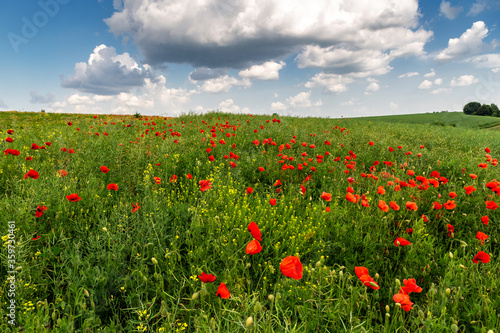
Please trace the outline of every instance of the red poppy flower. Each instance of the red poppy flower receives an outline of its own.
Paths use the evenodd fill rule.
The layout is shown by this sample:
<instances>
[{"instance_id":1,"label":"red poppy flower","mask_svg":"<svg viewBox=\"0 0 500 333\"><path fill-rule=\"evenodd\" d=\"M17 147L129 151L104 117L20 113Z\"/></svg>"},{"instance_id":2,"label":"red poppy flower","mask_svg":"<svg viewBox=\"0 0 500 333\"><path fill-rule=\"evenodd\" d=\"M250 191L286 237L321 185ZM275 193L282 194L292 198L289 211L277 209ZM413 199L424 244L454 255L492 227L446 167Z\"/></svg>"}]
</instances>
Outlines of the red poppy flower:
<instances>
[{"instance_id":1,"label":"red poppy flower","mask_svg":"<svg viewBox=\"0 0 500 333\"><path fill-rule=\"evenodd\" d=\"M7 134L12 135L14 132L14 130L10 129L8 131L7 129Z\"/></svg>"},{"instance_id":2,"label":"red poppy flower","mask_svg":"<svg viewBox=\"0 0 500 333\"><path fill-rule=\"evenodd\" d=\"M210 180L200 180L199 183L200 187L200 191L204 192L213 187L212 186L210 183Z\"/></svg>"},{"instance_id":3,"label":"red poppy flower","mask_svg":"<svg viewBox=\"0 0 500 333\"><path fill-rule=\"evenodd\" d=\"M391 152L392 152L395 150L391 147L390 147L387 149Z\"/></svg>"},{"instance_id":4,"label":"red poppy flower","mask_svg":"<svg viewBox=\"0 0 500 333\"><path fill-rule=\"evenodd\" d=\"M483 224L488 225L489 219L489 217L488 216L485 216L481 217L481 220Z\"/></svg>"},{"instance_id":5,"label":"red poppy flower","mask_svg":"<svg viewBox=\"0 0 500 333\"><path fill-rule=\"evenodd\" d=\"M198 276L200 280L204 283L211 283L215 281L216 281L216 276L212 274L207 274L203 272Z\"/></svg>"},{"instance_id":6,"label":"red poppy flower","mask_svg":"<svg viewBox=\"0 0 500 333\"><path fill-rule=\"evenodd\" d=\"M396 303L401 305L401 308L406 311L410 311L412 308L413 303L410 300L410 298L408 294L404 294L398 293L393 296L393 299Z\"/></svg>"},{"instance_id":7,"label":"red poppy flower","mask_svg":"<svg viewBox=\"0 0 500 333\"><path fill-rule=\"evenodd\" d=\"M296 280L300 280L302 278L303 274L303 267L298 257L294 256L289 256L285 258L282 261L280 265L280 269L283 275L292 278Z\"/></svg>"},{"instance_id":8,"label":"red poppy flower","mask_svg":"<svg viewBox=\"0 0 500 333\"><path fill-rule=\"evenodd\" d=\"M469 174L470 178L475 179L477 178L477 175L473 174Z\"/></svg>"},{"instance_id":9,"label":"red poppy flower","mask_svg":"<svg viewBox=\"0 0 500 333\"><path fill-rule=\"evenodd\" d=\"M326 192L322 192L321 197L324 200L328 202L331 202L332 196L331 194Z\"/></svg>"},{"instance_id":10,"label":"red poppy flower","mask_svg":"<svg viewBox=\"0 0 500 333\"><path fill-rule=\"evenodd\" d=\"M79 194L73 193L71 194L66 196L67 199L71 202L76 202L82 199L77 195Z\"/></svg>"},{"instance_id":11,"label":"red poppy flower","mask_svg":"<svg viewBox=\"0 0 500 333\"><path fill-rule=\"evenodd\" d=\"M6 140L6 142L12 143L13 142L13 138L9 137L7 137Z\"/></svg>"},{"instance_id":12,"label":"red poppy flower","mask_svg":"<svg viewBox=\"0 0 500 333\"><path fill-rule=\"evenodd\" d=\"M35 215L37 217L41 217L43 213L44 210L47 210L47 208L48 207L44 206L39 205L37 208Z\"/></svg>"},{"instance_id":13,"label":"red poppy flower","mask_svg":"<svg viewBox=\"0 0 500 333\"><path fill-rule=\"evenodd\" d=\"M477 166L484 169L488 168L487 167L487 163L481 163Z\"/></svg>"},{"instance_id":14,"label":"red poppy flower","mask_svg":"<svg viewBox=\"0 0 500 333\"><path fill-rule=\"evenodd\" d=\"M252 187L248 187L246 190L246 194L250 194L254 192L252 191L254 191Z\"/></svg>"},{"instance_id":15,"label":"red poppy flower","mask_svg":"<svg viewBox=\"0 0 500 333\"><path fill-rule=\"evenodd\" d=\"M119 188L117 184L113 183L111 183L107 185L107 189L110 190L118 191Z\"/></svg>"},{"instance_id":16,"label":"red poppy flower","mask_svg":"<svg viewBox=\"0 0 500 333\"><path fill-rule=\"evenodd\" d=\"M449 237L453 238L454 236L454 226L450 224L447 224L447 233Z\"/></svg>"},{"instance_id":17,"label":"red poppy flower","mask_svg":"<svg viewBox=\"0 0 500 333\"><path fill-rule=\"evenodd\" d=\"M364 285L373 289L376 290L380 289L379 285L376 283L374 279L370 276L367 268L365 267L361 267L355 266L355 273L360 280Z\"/></svg>"},{"instance_id":18,"label":"red poppy flower","mask_svg":"<svg viewBox=\"0 0 500 333\"><path fill-rule=\"evenodd\" d=\"M448 200L447 202L443 204L443 207L449 210L453 209L457 206L456 205L454 200Z\"/></svg>"},{"instance_id":19,"label":"red poppy flower","mask_svg":"<svg viewBox=\"0 0 500 333\"><path fill-rule=\"evenodd\" d=\"M450 198L452 198L452 199L457 197L457 194L456 193L452 191L452 192L449 193Z\"/></svg>"},{"instance_id":20,"label":"red poppy flower","mask_svg":"<svg viewBox=\"0 0 500 333\"><path fill-rule=\"evenodd\" d=\"M32 238L32 242L33 241L37 240L41 238L40 234L39 236L35 237Z\"/></svg>"},{"instance_id":21,"label":"red poppy flower","mask_svg":"<svg viewBox=\"0 0 500 333\"><path fill-rule=\"evenodd\" d=\"M160 186L161 182L161 178L159 177L154 177L155 184L159 184Z\"/></svg>"},{"instance_id":22,"label":"red poppy flower","mask_svg":"<svg viewBox=\"0 0 500 333\"><path fill-rule=\"evenodd\" d=\"M68 150L68 149L64 147L63 146L60 150L64 152L67 152ZM32 150L33 149L33 145L35 145L34 143L32 146Z\"/></svg>"},{"instance_id":23,"label":"red poppy flower","mask_svg":"<svg viewBox=\"0 0 500 333\"><path fill-rule=\"evenodd\" d=\"M106 173L110 172L109 171L109 168L108 168L105 166L101 166L100 168L101 172Z\"/></svg>"},{"instance_id":24,"label":"red poppy flower","mask_svg":"<svg viewBox=\"0 0 500 333\"><path fill-rule=\"evenodd\" d=\"M378 206L382 211L387 212L389 211L389 207L386 203L385 201L381 200L379 200Z\"/></svg>"},{"instance_id":25,"label":"red poppy flower","mask_svg":"<svg viewBox=\"0 0 500 333\"><path fill-rule=\"evenodd\" d=\"M172 183L175 183L177 180L177 176L175 174L170 178L170 182Z\"/></svg>"},{"instance_id":26,"label":"red poppy flower","mask_svg":"<svg viewBox=\"0 0 500 333\"><path fill-rule=\"evenodd\" d=\"M490 153L492 151L487 147L486 146L485 151L486 153Z\"/></svg>"},{"instance_id":27,"label":"red poppy flower","mask_svg":"<svg viewBox=\"0 0 500 333\"><path fill-rule=\"evenodd\" d=\"M468 186L465 186L464 188L466 192L467 195L469 195L473 192L476 191L476 187L475 189L472 185Z\"/></svg>"},{"instance_id":28,"label":"red poppy flower","mask_svg":"<svg viewBox=\"0 0 500 333\"><path fill-rule=\"evenodd\" d=\"M74 149L70 149L69 148L68 153L71 154L75 153L75 150Z\"/></svg>"},{"instance_id":29,"label":"red poppy flower","mask_svg":"<svg viewBox=\"0 0 500 333\"><path fill-rule=\"evenodd\" d=\"M403 238L400 237L398 238L394 241L394 245L397 246L404 246L411 245L411 242Z\"/></svg>"},{"instance_id":30,"label":"red poppy flower","mask_svg":"<svg viewBox=\"0 0 500 333\"><path fill-rule=\"evenodd\" d=\"M230 297L230 293L225 284L226 283L221 283L218 288L216 295L217 296L221 297L223 299L227 299Z\"/></svg>"},{"instance_id":31,"label":"red poppy flower","mask_svg":"<svg viewBox=\"0 0 500 333\"><path fill-rule=\"evenodd\" d=\"M211 161L214 161L214 157L215 156L211 155L207 158Z\"/></svg>"},{"instance_id":32,"label":"red poppy flower","mask_svg":"<svg viewBox=\"0 0 500 333\"><path fill-rule=\"evenodd\" d=\"M260 172L262 172L266 170L262 167L260 167L258 168Z\"/></svg>"},{"instance_id":33,"label":"red poppy flower","mask_svg":"<svg viewBox=\"0 0 500 333\"><path fill-rule=\"evenodd\" d=\"M24 175L24 179L27 179L29 177L33 179L38 179L39 177L39 173L32 169L30 169L30 171Z\"/></svg>"},{"instance_id":34,"label":"red poppy flower","mask_svg":"<svg viewBox=\"0 0 500 333\"><path fill-rule=\"evenodd\" d=\"M132 209L132 213L134 213L138 211L138 210L142 207L138 205L138 203L134 204L132 204L133 208Z\"/></svg>"},{"instance_id":35,"label":"red poppy flower","mask_svg":"<svg viewBox=\"0 0 500 333\"><path fill-rule=\"evenodd\" d=\"M381 185L380 185L377 190L377 193L381 195L385 194L386 192L383 186Z\"/></svg>"},{"instance_id":36,"label":"red poppy flower","mask_svg":"<svg viewBox=\"0 0 500 333\"><path fill-rule=\"evenodd\" d=\"M187 174L186 177L188 179L192 179L193 178L191 174Z\"/></svg>"},{"instance_id":37,"label":"red poppy flower","mask_svg":"<svg viewBox=\"0 0 500 333\"><path fill-rule=\"evenodd\" d=\"M250 255L253 255L258 253L261 252L262 248L262 247L258 240L254 239L247 244L246 249L246 253Z\"/></svg>"},{"instance_id":38,"label":"red poppy flower","mask_svg":"<svg viewBox=\"0 0 500 333\"><path fill-rule=\"evenodd\" d=\"M412 292L420 293L422 290L422 288L417 285L415 279L404 279L403 284L404 282L404 286L400 288L399 293L404 294L408 294L408 295Z\"/></svg>"},{"instance_id":39,"label":"red poppy flower","mask_svg":"<svg viewBox=\"0 0 500 333\"><path fill-rule=\"evenodd\" d=\"M490 201L485 201L486 207L488 209L495 210L499 207L498 204L497 204L492 200Z\"/></svg>"},{"instance_id":40,"label":"red poppy flower","mask_svg":"<svg viewBox=\"0 0 500 333\"><path fill-rule=\"evenodd\" d=\"M275 198L271 198L270 201L269 201L272 206L275 206L276 204L276 199Z\"/></svg>"},{"instance_id":41,"label":"red poppy flower","mask_svg":"<svg viewBox=\"0 0 500 333\"><path fill-rule=\"evenodd\" d=\"M391 200L389 204L390 208L392 208L394 210L398 211L400 208L399 204L398 206L396 202L392 201Z\"/></svg>"},{"instance_id":42,"label":"red poppy flower","mask_svg":"<svg viewBox=\"0 0 500 333\"><path fill-rule=\"evenodd\" d=\"M258 226L255 222L251 221L247 228L248 230L251 234L254 239L261 241L261 234L260 230Z\"/></svg>"},{"instance_id":43,"label":"red poppy flower","mask_svg":"<svg viewBox=\"0 0 500 333\"><path fill-rule=\"evenodd\" d=\"M407 210L412 210L416 211L418 208L415 202L406 202L406 206Z\"/></svg>"},{"instance_id":44,"label":"red poppy flower","mask_svg":"<svg viewBox=\"0 0 500 333\"><path fill-rule=\"evenodd\" d=\"M351 194L353 193L348 192L346 195L346 197L345 197L347 201L354 203L356 203L356 199L355 195Z\"/></svg>"},{"instance_id":45,"label":"red poppy flower","mask_svg":"<svg viewBox=\"0 0 500 333\"><path fill-rule=\"evenodd\" d=\"M373 141L369 141L369 143L367 143L371 146L374 146L374 142Z\"/></svg>"},{"instance_id":46,"label":"red poppy flower","mask_svg":"<svg viewBox=\"0 0 500 333\"><path fill-rule=\"evenodd\" d=\"M475 256L473 259L473 262L477 264L480 261L484 263L488 263L490 260L490 255L482 251L479 251Z\"/></svg>"},{"instance_id":47,"label":"red poppy flower","mask_svg":"<svg viewBox=\"0 0 500 333\"><path fill-rule=\"evenodd\" d=\"M483 245L485 241L489 236L479 231L478 231L476 235L476 237L480 242L481 245Z\"/></svg>"}]
</instances>

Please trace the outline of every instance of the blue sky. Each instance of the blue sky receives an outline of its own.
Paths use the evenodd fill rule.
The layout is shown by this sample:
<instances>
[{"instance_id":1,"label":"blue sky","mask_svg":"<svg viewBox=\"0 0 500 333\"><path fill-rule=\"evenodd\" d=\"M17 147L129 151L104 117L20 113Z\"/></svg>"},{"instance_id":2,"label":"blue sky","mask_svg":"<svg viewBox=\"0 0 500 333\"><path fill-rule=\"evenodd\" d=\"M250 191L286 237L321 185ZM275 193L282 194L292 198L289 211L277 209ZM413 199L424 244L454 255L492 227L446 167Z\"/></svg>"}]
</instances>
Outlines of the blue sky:
<instances>
[{"instance_id":1,"label":"blue sky","mask_svg":"<svg viewBox=\"0 0 500 333\"><path fill-rule=\"evenodd\" d=\"M41 0L37 1L2 1L0 7L0 110L45 110L49 112L168 115L173 116L189 112L199 113L218 109L226 112L331 117L418 113L447 110L460 110L469 101L500 104L500 37L496 21L500 13L500 0L461 1L365 0L243 0L236 2L227 0Z\"/></svg>"}]
</instances>

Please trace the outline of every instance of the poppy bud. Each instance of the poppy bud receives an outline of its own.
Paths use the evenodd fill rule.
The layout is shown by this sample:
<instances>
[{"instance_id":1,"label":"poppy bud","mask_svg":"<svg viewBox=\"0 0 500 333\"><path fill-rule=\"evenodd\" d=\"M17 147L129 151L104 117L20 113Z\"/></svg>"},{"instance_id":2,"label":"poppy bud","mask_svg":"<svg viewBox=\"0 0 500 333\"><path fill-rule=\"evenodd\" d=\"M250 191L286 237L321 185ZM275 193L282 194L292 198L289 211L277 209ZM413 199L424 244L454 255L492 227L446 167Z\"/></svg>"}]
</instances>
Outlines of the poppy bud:
<instances>
[{"instance_id":1,"label":"poppy bud","mask_svg":"<svg viewBox=\"0 0 500 333\"><path fill-rule=\"evenodd\" d=\"M379 280L377 279L379 279L379 275L377 272L375 275L375 279Z\"/></svg>"},{"instance_id":2,"label":"poppy bud","mask_svg":"<svg viewBox=\"0 0 500 333\"><path fill-rule=\"evenodd\" d=\"M101 229L105 232L107 232L108 231L106 227L104 227Z\"/></svg>"},{"instance_id":3,"label":"poppy bud","mask_svg":"<svg viewBox=\"0 0 500 333\"><path fill-rule=\"evenodd\" d=\"M390 313L386 313L385 315L388 319L390 317Z\"/></svg>"},{"instance_id":4,"label":"poppy bud","mask_svg":"<svg viewBox=\"0 0 500 333\"><path fill-rule=\"evenodd\" d=\"M451 293L450 287L449 289L448 287L445 291L445 292L448 297Z\"/></svg>"},{"instance_id":5,"label":"poppy bud","mask_svg":"<svg viewBox=\"0 0 500 333\"><path fill-rule=\"evenodd\" d=\"M251 263L247 263L246 266L247 269L251 267Z\"/></svg>"},{"instance_id":6,"label":"poppy bud","mask_svg":"<svg viewBox=\"0 0 500 333\"><path fill-rule=\"evenodd\" d=\"M450 259L453 259L454 256L452 252L450 252L449 255Z\"/></svg>"},{"instance_id":7,"label":"poppy bud","mask_svg":"<svg viewBox=\"0 0 500 333\"><path fill-rule=\"evenodd\" d=\"M401 304L399 303L395 303L397 307L401 308Z\"/></svg>"},{"instance_id":8,"label":"poppy bud","mask_svg":"<svg viewBox=\"0 0 500 333\"><path fill-rule=\"evenodd\" d=\"M246 320L246 327L248 327L252 325L253 323L253 317L249 316Z\"/></svg>"},{"instance_id":9,"label":"poppy bud","mask_svg":"<svg viewBox=\"0 0 500 333\"><path fill-rule=\"evenodd\" d=\"M154 265L158 265L158 262L156 258L152 257L151 260Z\"/></svg>"},{"instance_id":10,"label":"poppy bud","mask_svg":"<svg viewBox=\"0 0 500 333\"><path fill-rule=\"evenodd\" d=\"M195 292L191 297L191 300L196 300L198 298L199 294L199 292Z\"/></svg>"},{"instance_id":11,"label":"poppy bud","mask_svg":"<svg viewBox=\"0 0 500 333\"><path fill-rule=\"evenodd\" d=\"M274 301L274 295L273 294L269 294L268 296L268 300L272 302Z\"/></svg>"},{"instance_id":12,"label":"poppy bud","mask_svg":"<svg viewBox=\"0 0 500 333\"><path fill-rule=\"evenodd\" d=\"M390 308L388 304L387 306L386 304L385 309L387 313L390 312Z\"/></svg>"},{"instance_id":13,"label":"poppy bud","mask_svg":"<svg viewBox=\"0 0 500 333\"><path fill-rule=\"evenodd\" d=\"M460 263L460 267L463 269L467 269L467 267L461 264Z\"/></svg>"},{"instance_id":14,"label":"poppy bud","mask_svg":"<svg viewBox=\"0 0 500 333\"><path fill-rule=\"evenodd\" d=\"M86 297L89 297L89 292L85 289L84 288L84 293Z\"/></svg>"},{"instance_id":15,"label":"poppy bud","mask_svg":"<svg viewBox=\"0 0 500 333\"><path fill-rule=\"evenodd\" d=\"M258 313L260 313L262 310L262 306L260 302L258 301L257 301L254 306L254 311Z\"/></svg>"},{"instance_id":16,"label":"poppy bud","mask_svg":"<svg viewBox=\"0 0 500 333\"><path fill-rule=\"evenodd\" d=\"M401 283L399 279L396 279L397 288L399 289L401 287Z\"/></svg>"},{"instance_id":17,"label":"poppy bud","mask_svg":"<svg viewBox=\"0 0 500 333\"><path fill-rule=\"evenodd\" d=\"M425 318L425 316L422 310L418 310L418 316L420 320L424 320Z\"/></svg>"}]
</instances>

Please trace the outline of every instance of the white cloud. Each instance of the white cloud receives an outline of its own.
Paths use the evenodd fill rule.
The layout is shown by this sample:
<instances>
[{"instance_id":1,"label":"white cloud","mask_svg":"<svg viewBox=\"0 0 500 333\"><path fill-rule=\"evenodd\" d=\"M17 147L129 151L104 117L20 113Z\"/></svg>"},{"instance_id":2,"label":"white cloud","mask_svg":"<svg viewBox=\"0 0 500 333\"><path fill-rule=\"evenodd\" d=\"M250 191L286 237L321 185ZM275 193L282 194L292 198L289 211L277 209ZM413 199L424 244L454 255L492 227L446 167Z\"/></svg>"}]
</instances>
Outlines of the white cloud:
<instances>
[{"instance_id":1,"label":"white cloud","mask_svg":"<svg viewBox=\"0 0 500 333\"><path fill-rule=\"evenodd\" d=\"M428 80L423 80L425 81L422 81L420 85L419 84L418 89L424 90L429 89L432 87L432 82Z\"/></svg>"},{"instance_id":2,"label":"white cloud","mask_svg":"<svg viewBox=\"0 0 500 333\"><path fill-rule=\"evenodd\" d=\"M302 108L319 107L323 105L321 99L313 103L310 101L311 91L307 91L309 92L301 92L298 94L294 96L290 97L286 99L287 104L292 108Z\"/></svg>"},{"instance_id":3,"label":"white cloud","mask_svg":"<svg viewBox=\"0 0 500 333\"><path fill-rule=\"evenodd\" d=\"M214 93L215 94L224 92L228 92L233 86L240 86L244 88L247 88L251 86L251 81L246 78L239 80L233 77L229 77L227 74L223 76L212 79L206 80L200 88L202 92Z\"/></svg>"},{"instance_id":4,"label":"white cloud","mask_svg":"<svg viewBox=\"0 0 500 333\"><path fill-rule=\"evenodd\" d=\"M472 84L480 82L479 81L479 79L475 78L474 75L462 75L457 79L453 78L451 81L450 86L453 87L457 86L461 87L468 86Z\"/></svg>"},{"instance_id":5,"label":"white cloud","mask_svg":"<svg viewBox=\"0 0 500 333\"><path fill-rule=\"evenodd\" d=\"M466 60L468 62L473 63L476 67L481 68L496 68L500 67L500 54L483 54L481 55L472 57Z\"/></svg>"},{"instance_id":6,"label":"white cloud","mask_svg":"<svg viewBox=\"0 0 500 333\"><path fill-rule=\"evenodd\" d=\"M450 3L450 2L445 1L443 0L440 5L440 12L447 18L452 20L456 18L459 13L463 10L463 7L452 7Z\"/></svg>"},{"instance_id":7,"label":"white cloud","mask_svg":"<svg viewBox=\"0 0 500 333\"><path fill-rule=\"evenodd\" d=\"M391 101L389 104L390 109L395 110L397 110L399 107L399 105Z\"/></svg>"},{"instance_id":8,"label":"white cloud","mask_svg":"<svg viewBox=\"0 0 500 333\"><path fill-rule=\"evenodd\" d=\"M398 76L398 78L407 78L405 77L409 78L414 76L418 76L420 74L417 72L407 72L409 73L405 73Z\"/></svg>"},{"instance_id":9,"label":"white cloud","mask_svg":"<svg viewBox=\"0 0 500 333\"><path fill-rule=\"evenodd\" d=\"M488 30L483 21L477 21L458 38L449 39L448 47L440 52L434 59L439 62L447 62L462 59L480 52L483 44L482 40L487 36Z\"/></svg>"},{"instance_id":10,"label":"white cloud","mask_svg":"<svg viewBox=\"0 0 500 333\"><path fill-rule=\"evenodd\" d=\"M498 66L497 68L493 68L492 71L493 73L497 73L500 72L500 68Z\"/></svg>"},{"instance_id":11,"label":"white cloud","mask_svg":"<svg viewBox=\"0 0 500 333\"><path fill-rule=\"evenodd\" d=\"M222 101L219 105L218 109L223 112L234 113L248 113L249 109L245 107L241 108L237 105L233 103L235 102L231 99L227 99L227 100Z\"/></svg>"},{"instance_id":12,"label":"white cloud","mask_svg":"<svg viewBox=\"0 0 500 333\"><path fill-rule=\"evenodd\" d=\"M271 103L271 110L276 111L285 111L287 108L287 106L281 102L275 102Z\"/></svg>"},{"instance_id":13,"label":"white cloud","mask_svg":"<svg viewBox=\"0 0 500 333\"><path fill-rule=\"evenodd\" d=\"M346 101L339 104L342 106L350 106L354 105L354 101L352 100L348 100L350 101Z\"/></svg>"},{"instance_id":14,"label":"white cloud","mask_svg":"<svg viewBox=\"0 0 500 333\"><path fill-rule=\"evenodd\" d=\"M436 74L433 68L430 69L432 70L428 73L424 74L424 77L427 78L434 77Z\"/></svg>"},{"instance_id":15,"label":"white cloud","mask_svg":"<svg viewBox=\"0 0 500 333\"><path fill-rule=\"evenodd\" d=\"M279 71L285 66L285 62L281 61L279 63L272 61L268 61L261 65L255 65L249 68L239 72L239 76L244 78L262 80L279 80Z\"/></svg>"},{"instance_id":16,"label":"white cloud","mask_svg":"<svg viewBox=\"0 0 500 333\"><path fill-rule=\"evenodd\" d=\"M379 84L375 81L377 80L369 80L367 81L371 83L366 87L365 92L365 94L369 95L370 94L379 90L380 88Z\"/></svg>"},{"instance_id":17,"label":"white cloud","mask_svg":"<svg viewBox=\"0 0 500 333\"><path fill-rule=\"evenodd\" d=\"M322 72L317 74L307 82L306 81L305 87L308 88L319 87L323 87L323 93L339 93L347 91L347 84L354 82L353 78L346 76L334 74L327 74Z\"/></svg>"},{"instance_id":18,"label":"white cloud","mask_svg":"<svg viewBox=\"0 0 500 333\"><path fill-rule=\"evenodd\" d=\"M491 1L489 0L476 0L472 5L468 13L468 15L470 15L474 16L484 11L490 7L491 3Z\"/></svg>"},{"instance_id":19,"label":"white cloud","mask_svg":"<svg viewBox=\"0 0 500 333\"><path fill-rule=\"evenodd\" d=\"M94 102L90 97L85 95L73 94L67 99L67 103L71 105L90 105L94 104Z\"/></svg>"},{"instance_id":20,"label":"white cloud","mask_svg":"<svg viewBox=\"0 0 500 333\"><path fill-rule=\"evenodd\" d=\"M276 98L279 97L279 94L275 92L273 95L275 99Z\"/></svg>"},{"instance_id":21,"label":"white cloud","mask_svg":"<svg viewBox=\"0 0 500 333\"><path fill-rule=\"evenodd\" d=\"M451 91L451 89L449 88L439 88L434 90L433 90L429 93L436 95L442 93L447 93Z\"/></svg>"},{"instance_id":22,"label":"white cloud","mask_svg":"<svg viewBox=\"0 0 500 333\"><path fill-rule=\"evenodd\" d=\"M132 88L141 87L145 84L145 79L151 79L156 80L158 77L148 65L139 66L135 61L128 53L117 54L115 47L108 47L103 44L96 47L90 56L88 62L80 62L75 65L74 74L70 75L62 80L62 87L69 88L73 88L81 92L103 95L116 95L122 92L129 92Z\"/></svg>"},{"instance_id":23,"label":"white cloud","mask_svg":"<svg viewBox=\"0 0 500 333\"><path fill-rule=\"evenodd\" d=\"M148 64L175 63L189 63L195 67L224 68L245 68L276 59L281 59L302 49L299 62L302 67L332 66L337 74L343 74L350 70L368 72L363 76L373 75L377 72L387 72L389 61L397 57L405 57L425 54L423 47L433 32L417 29L420 15L417 0L396 1L392 0L367 1L361 0L342 1L338 0L315 0L313 5L302 0L242 0L237 2L214 0L124 0L122 6L117 6L114 14L105 21L113 34L132 38ZM322 61L313 57L317 55L328 58Z\"/></svg>"},{"instance_id":24,"label":"white cloud","mask_svg":"<svg viewBox=\"0 0 500 333\"><path fill-rule=\"evenodd\" d=\"M390 60L390 56L378 50L355 50L343 49L333 46L324 48L316 45L310 45L305 47L302 51L296 58L298 68L312 67L327 68L337 74L351 74L360 77L364 77L372 75L380 75L385 74L392 69L389 65Z\"/></svg>"},{"instance_id":25,"label":"white cloud","mask_svg":"<svg viewBox=\"0 0 500 333\"><path fill-rule=\"evenodd\" d=\"M443 81L443 79L441 78L436 78L433 83L436 85L441 85Z\"/></svg>"}]
</instances>

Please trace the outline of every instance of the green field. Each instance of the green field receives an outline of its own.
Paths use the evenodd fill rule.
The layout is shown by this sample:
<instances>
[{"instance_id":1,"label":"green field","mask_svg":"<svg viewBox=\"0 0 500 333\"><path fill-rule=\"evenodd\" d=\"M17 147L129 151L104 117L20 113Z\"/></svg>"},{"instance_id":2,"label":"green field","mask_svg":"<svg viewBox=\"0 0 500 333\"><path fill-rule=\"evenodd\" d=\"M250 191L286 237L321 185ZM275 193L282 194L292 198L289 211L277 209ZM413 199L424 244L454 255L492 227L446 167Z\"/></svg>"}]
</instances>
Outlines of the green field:
<instances>
[{"instance_id":1,"label":"green field","mask_svg":"<svg viewBox=\"0 0 500 333\"><path fill-rule=\"evenodd\" d=\"M500 174L497 160L500 149L500 132L490 129L499 124L498 118L470 116L454 112L347 119L304 118L216 113L182 115L178 118L0 112L0 137L3 154L0 160L0 234L2 238L0 275L6 277L0 287L0 332L368 332L500 332L499 234ZM202 272L216 276L215 282L203 282ZM261 238L252 230L251 221L259 227Z\"/></svg>"}]
</instances>

